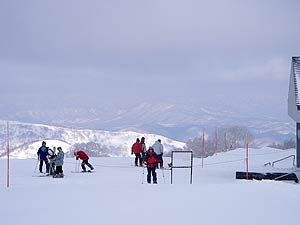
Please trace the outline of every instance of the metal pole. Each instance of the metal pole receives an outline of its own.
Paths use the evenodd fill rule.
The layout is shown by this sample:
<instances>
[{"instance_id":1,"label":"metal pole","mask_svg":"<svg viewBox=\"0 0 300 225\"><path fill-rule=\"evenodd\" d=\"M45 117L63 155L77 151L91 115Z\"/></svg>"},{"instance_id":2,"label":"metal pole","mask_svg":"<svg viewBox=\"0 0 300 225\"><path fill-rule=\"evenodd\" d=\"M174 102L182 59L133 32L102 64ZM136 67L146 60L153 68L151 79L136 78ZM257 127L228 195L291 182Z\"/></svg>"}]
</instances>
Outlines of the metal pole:
<instances>
[{"instance_id":1,"label":"metal pole","mask_svg":"<svg viewBox=\"0 0 300 225\"><path fill-rule=\"evenodd\" d=\"M217 153L218 147L218 131L216 127L215 135L216 141L215 145L216 143L215 149L215 153Z\"/></svg>"},{"instance_id":2,"label":"metal pole","mask_svg":"<svg viewBox=\"0 0 300 225\"><path fill-rule=\"evenodd\" d=\"M225 148L225 152L227 152L227 143L226 136L226 132L225 130L224 136L224 140Z\"/></svg>"},{"instance_id":3,"label":"metal pole","mask_svg":"<svg viewBox=\"0 0 300 225\"><path fill-rule=\"evenodd\" d=\"M163 168L159 169L161 170L164 182L164 184L166 184L165 179L164 173L164 169Z\"/></svg>"},{"instance_id":4,"label":"metal pole","mask_svg":"<svg viewBox=\"0 0 300 225\"><path fill-rule=\"evenodd\" d=\"M9 188L10 179L8 178L10 178L9 175L9 165L10 167L9 162L9 121L7 121L7 188Z\"/></svg>"},{"instance_id":5,"label":"metal pole","mask_svg":"<svg viewBox=\"0 0 300 225\"><path fill-rule=\"evenodd\" d=\"M190 184L192 184L193 168L193 152L191 152L191 173L190 180Z\"/></svg>"},{"instance_id":6,"label":"metal pole","mask_svg":"<svg viewBox=\"0 0 300 225\"><path fill-rule=\"evenodd\" d=\"M171 153L171 166L172 164L171 169L171 184L172 184L173 170L173 150Z\"/></svg>"},{"instance_id":7,"label":"metal pole","mask_svg":"<svg viewBox=\"0 0 300 225\"><path fill-rule=\"evenodd\" d=\"M297 149L296 154L296 164L297 168L300 168L300 123L297 123L296 126L296 147Z\"/></svg>"},{"instance_id":8,"label":"metal pole","mask_svg":"<svg viewBox=\"0 0 300 225\"><path fill-rule=\"evenodd\" d=\"M204 143L205 145L204 136L204 129L203 127L202 134L202 169L204 165L204 146L205 148Z\"/></svg>"}]
</instances>

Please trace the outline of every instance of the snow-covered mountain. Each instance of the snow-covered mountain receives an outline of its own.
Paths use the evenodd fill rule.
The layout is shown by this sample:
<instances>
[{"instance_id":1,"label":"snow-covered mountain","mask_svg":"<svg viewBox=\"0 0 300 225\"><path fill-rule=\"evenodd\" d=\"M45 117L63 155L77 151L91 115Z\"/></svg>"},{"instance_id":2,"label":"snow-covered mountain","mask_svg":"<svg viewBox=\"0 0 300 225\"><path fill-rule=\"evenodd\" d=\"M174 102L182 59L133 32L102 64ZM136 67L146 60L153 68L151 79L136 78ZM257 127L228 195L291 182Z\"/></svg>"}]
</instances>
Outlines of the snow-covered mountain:
<instances>
[{"instance_id":1,"label":"snow-covered mountain","mask_svg":"<svg viewBox=\"0 0 300 225\"><path fill-rule=\"evenodd\" d=\"M137 105L123 107L119 106L93 107L95 108L79 107L67 107L58 109L56 108L48 108L42 111L36 108L29 109L25 108L7 110L3 109L0 114L0 118L11 120L33 123L40 123L57 126L79 128L113 131L134 131L144 133L154 133L185 142L187 139L192 138L200 134L203 127L208 133L217 127L236 126L243 126L247 127L252 131L260 146L268 145L274 142L280 142L295 136L295 123L286 116L278 116L269 114L265 112L259 112L259 110L245 110L247 113L236 111L230 107L227 107L231 110L224 110L224 107L220 108L215 108L192 104L158 103L154 104L145 102Z\"/></svg>"},{"instance_id":2,"label":"snow-covered mountain","mask_svg":"<svg viewBox=\"0 0 300 225\"><path fill-rule=\"evenodd\" d=\"M131 152L131 147L137 138L141 138L143 135L146 139L146 146L152 145L157 139L161 139L166 152L168 152L174 149L182 149L185 143L173 140L160 135L145 133L140 133L127 131L121 132L112 132L100 130L82 129L76 129L44 125L15 122L9 122L9 129L11 156L17 158L29 158L36 157L37 150L41 145L41 143L44 139L47 143L47 146L51 148L61 146L66 153L77 147L89 145L90 149L94 156L128 156ZM0 149L0 154L4 154L6 146L6 128L7 122L0 119L0 134L1 138Z\"/></svg>"}]
</instances>

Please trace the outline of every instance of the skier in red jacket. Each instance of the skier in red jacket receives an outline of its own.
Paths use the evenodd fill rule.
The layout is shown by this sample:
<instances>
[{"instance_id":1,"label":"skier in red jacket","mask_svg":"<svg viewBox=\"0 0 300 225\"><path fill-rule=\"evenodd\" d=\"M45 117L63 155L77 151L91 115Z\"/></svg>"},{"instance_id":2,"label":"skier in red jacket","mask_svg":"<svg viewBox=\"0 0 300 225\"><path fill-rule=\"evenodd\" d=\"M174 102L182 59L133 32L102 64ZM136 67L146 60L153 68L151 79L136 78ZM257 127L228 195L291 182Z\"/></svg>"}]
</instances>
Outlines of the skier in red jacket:
<instances>
[{"instance_id":1,"label":"skier in red jacket","mask_svg":"<svg viewBox=\"0 0 300 225\"><path fill-rule=\"evenodd\" d=\"M157 175L155 171L156 169L157 164L159 161L159 160L155 152L154 151L153 147L149 147L149 148L145 156L145 160L147 167L147 173L148 171L147 178L147 182L150 183L151 183L151 172L152 174L153 180L153 184L157 184Z\"/></svg>"},{"instance_id":2,"label":"skier in red jacket","mask_svg":"<svg viewBox=\"0 0 300 225\"><path fill-rule=\"evenodd\" d=\"M131 154L133 154L134 152L135 156L135 166L138 166L138 162L139 160L139 165L142 166L142 159L141 155L142 149L142 144L140 142L139 138L137 138L135 143L132 145L132 149Z\"/></svg>"},{"instance_id":3,"label":"skier in red jacket","mask_svg":"<svg viewBox=\"0 0 300 225\"><path fill-rule=\"evenodd\" d=\"M82 172L86 172L86 168L85 165L86 165L90 168L89 172L95 168L88 162L89 158L87 154L83 151L78 151L76 152L75 150L74 155L76 158L76 160L81 159L82 161L81 166L83 170L82 171Z\"/></svg>"}]
</instances>

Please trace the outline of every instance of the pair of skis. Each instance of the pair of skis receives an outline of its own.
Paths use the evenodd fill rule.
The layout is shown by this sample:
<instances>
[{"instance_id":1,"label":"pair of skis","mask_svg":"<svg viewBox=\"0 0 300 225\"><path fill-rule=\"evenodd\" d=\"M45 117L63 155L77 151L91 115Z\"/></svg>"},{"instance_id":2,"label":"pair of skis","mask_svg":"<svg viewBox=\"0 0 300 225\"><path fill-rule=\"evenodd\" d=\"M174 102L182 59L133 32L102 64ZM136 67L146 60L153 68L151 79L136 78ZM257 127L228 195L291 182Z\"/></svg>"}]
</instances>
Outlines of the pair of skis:
<instances>
[{"instance_id":1,"label":"pair of skis","mask_svg":"<svg viewBox=\"0 0 300 225\"><path fill-rule=\"evenodd\" d=\"M89 170L85 171L71 171L71 173L93 173L95 171Z\"/></svg>"}]
</instances>

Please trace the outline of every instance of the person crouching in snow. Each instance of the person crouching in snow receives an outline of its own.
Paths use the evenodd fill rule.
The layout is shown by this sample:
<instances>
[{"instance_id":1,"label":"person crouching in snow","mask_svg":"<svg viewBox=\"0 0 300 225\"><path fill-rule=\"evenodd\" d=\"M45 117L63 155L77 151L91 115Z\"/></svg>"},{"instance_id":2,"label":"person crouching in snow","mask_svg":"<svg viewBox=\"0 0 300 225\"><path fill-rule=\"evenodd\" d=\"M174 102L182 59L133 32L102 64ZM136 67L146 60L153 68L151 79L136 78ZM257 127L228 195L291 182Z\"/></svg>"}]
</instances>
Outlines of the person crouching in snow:
<instances>
[{"instance_id":1,"label":"person crouching in snow","mask_svg":"<svg viewBox=\"0 0 300 225\"><path fill-rule=\"evenodd\" d=\"M74 154L76 158L76 160L81 159L82 161L81 165L82 169L82 172L86 172L86 169L85 165L87 165L90 169L89 171L93 170L95 168L88 162L89 158L88 155L83 151L76 151L78 152L74 152Z\"/></svg>"},{"instance_id":2,"label":"person crouching in snow","mask_svg":"<svg viewBox=\"0 0 300 225\"><path fill-rule=\"evenodd\" d=\"M149 147L149 148L145 156L145 160L147 167L147 173L148 171L147 178L147 182L150 183L151 183L151 174L152 172L153 182L155 184L157 184L157 175L155 171L156 170L156 166L159 161L155 152L154 151L153 147Z\"/></svg>"},{"instance_id":3,"label":"person crouching in snow","mask_svg":"<svg viewBox=\"0 0 300 225\"><path fill-rule=\"evenodd\" d=\"M53 150L49 148L47 150L47 157L49 161L49 174L53 176L54 174L55 176L55 160L56 156L55 151L55 147L53 147Z\"/></svg>"},{"instance_id":4,"label":"person crouching in snow","mask_svg":"<svg viewBox=\"0 0 300 225\"><path fill-rule=\"evenodd\" d=\"M64 152L63 152L61 147L59 147L57 148L58 152L55 158L55 163L54 161L56 168L56 170L54 175L52 176L55 178L63 178L64 176L62 167L64 162Z\"/></svg>"}]
</instances>

